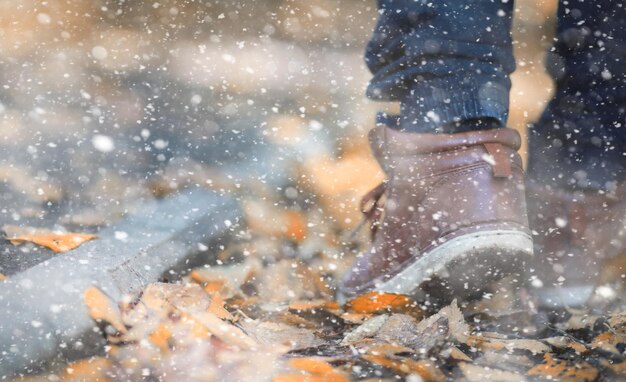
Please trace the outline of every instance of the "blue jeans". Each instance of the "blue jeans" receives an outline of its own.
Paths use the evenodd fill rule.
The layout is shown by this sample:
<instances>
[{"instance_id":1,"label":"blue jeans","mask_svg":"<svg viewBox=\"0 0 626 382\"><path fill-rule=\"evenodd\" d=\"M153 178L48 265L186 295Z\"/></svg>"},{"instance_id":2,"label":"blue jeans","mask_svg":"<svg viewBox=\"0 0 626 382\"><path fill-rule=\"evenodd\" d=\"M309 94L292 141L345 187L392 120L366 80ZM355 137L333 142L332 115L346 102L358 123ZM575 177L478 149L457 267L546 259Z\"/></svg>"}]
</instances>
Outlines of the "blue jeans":
<instances>
[{"instance_id":1,"label":"blue jeans","mask_svg":"<svg viewBox=\"0 0 626 382\"><path fill-rule=\"evenodd\" d=\"M511 37L513 1L469 0L378 0L380 18L366 50L365 61L374 75L367 89L367 96L375 100L400 101L401 113L398 117L380 116L387 124L406 131L433 132L440 126L464 120L491 118L503 125L507 122L510 84L509 75L515 68ZM626 97L626 7L621 0L570 0L559 3L557 40L548 54L547 67L556 84L556 91L540 119L530 130L529 176L565 187L608 188L626 179Z\"/></svg>"}]
</instances>

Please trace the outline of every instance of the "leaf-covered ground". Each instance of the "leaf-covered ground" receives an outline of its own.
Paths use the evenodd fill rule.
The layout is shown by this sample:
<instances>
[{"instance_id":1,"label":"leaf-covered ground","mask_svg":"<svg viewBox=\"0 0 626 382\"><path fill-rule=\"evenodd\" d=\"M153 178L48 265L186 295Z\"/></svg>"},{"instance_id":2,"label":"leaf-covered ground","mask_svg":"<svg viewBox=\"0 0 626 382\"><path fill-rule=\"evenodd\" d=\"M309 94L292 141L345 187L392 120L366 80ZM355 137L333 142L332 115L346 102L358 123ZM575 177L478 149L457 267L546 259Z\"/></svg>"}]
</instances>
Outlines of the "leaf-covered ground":
<instances>
[{"instance_id":1,"label":"leaf-covered ground","mask_svg":"<svg viewBox=\"0 0 626 382\"><path fill-rule=\"evenodd\" d=\"M61 370L52 370L33 380L90 381L350 381L356 380L411 381L521 381L548 380L571 381L609 381L626 379L626 303L623 299L622 278L618 273L605 280L584 309L566 309L556 312L543 311L536 306L530 291L513 279L491 285L481 298L473 302L441 306L402 295L369 293L345 302L337 301L335 289L338 280L358 252L367 246L366 232L352 236L330 224L321 192L297 195L297 203L285 204L291 191L283 198L259 197L264 191L247 192L253 185L231 185L226 181L219 186L241 196L248 224L238 228L238 239L220 251L214 262L194 270L180 281L152 283L139 296L129 296L123 301L112 301L96 287L86 291L84 300L108 344L105 355L72 363Z\"/></svg>"}]
</instances>

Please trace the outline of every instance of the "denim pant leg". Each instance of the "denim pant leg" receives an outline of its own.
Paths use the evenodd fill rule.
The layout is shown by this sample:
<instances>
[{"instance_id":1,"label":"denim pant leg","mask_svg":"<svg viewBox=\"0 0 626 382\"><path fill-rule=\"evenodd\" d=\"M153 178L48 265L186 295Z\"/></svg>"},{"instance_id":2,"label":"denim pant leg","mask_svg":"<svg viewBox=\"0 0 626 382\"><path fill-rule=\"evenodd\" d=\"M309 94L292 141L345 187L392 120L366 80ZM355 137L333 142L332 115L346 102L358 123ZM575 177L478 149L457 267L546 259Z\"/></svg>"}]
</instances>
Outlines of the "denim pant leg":
<instances>
[{"instance_id":1,"label":"denim pant leg","mask_svg":"<svg viewBox=\"0 0 626 382\"><path fill-rule=\"evenodd\" d=\"M547 69L556 81L555 94L540 119L529 131L530 146L529 175L541 182L569 188L610 189L626 179L626 6L623 1L607 0L570 0L559 3L557 39L547 58Z\"/></svg>"},{"instance_id":2,"label":"denim pant leg","mask_svg":"<svg viewBox=\"0 0 626 382\"><path fill-rule=\"evenodd\" d=\"M393 120L399 128L409 131L432 132L441 125L462 120L486 117L494 118L505 126L508 115L510 82L509 75L515 67L511 43L511 25L513 0L451 0L441 1L419 0L378 0L379 19L371 40L367 46L365 60L373 75L367 90L367 96L375 100L401 101L401 116Z\"/></svg>"}]
</instances>

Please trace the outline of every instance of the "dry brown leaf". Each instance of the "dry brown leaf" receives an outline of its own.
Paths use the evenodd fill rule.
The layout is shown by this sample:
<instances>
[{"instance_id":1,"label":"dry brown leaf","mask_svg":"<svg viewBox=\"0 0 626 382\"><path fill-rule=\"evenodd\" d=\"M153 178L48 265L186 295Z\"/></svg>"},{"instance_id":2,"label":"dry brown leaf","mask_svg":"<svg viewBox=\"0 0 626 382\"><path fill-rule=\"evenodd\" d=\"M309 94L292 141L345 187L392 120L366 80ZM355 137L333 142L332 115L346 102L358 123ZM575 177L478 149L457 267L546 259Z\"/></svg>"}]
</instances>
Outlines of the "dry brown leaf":
<instances>
[{"instance_id":1,"label":"dry brown leaf","mask_svg":"<svg viewBox=\"0 0 626 382\"><path fill-rule=\"evenodd\" d=\"M205 286L205 291L211 293L218 290L223 298L228 298L240 293L240 286L248 282L256 276L263 268L262 264L255 258L247 258L245 262L232 265L207 267L203 268L197 268L191 272L190 277L194 282L201 284Z\"/></svg>"},{"instance_id":2,"label":"dry brown leaf","mask_svg":"<svg viewBox=\"0 0 626 382\"><path fill-rule=\"evenodd\" d=\"M295 358L289 360L289 364L292 368L306 372L312 374L322 375L327 374L334 373L335 371L334 367L327 362L319 359L313 358Z\"/></svg>"},{"instance_id":3,"label":"dry brown leaf","mask_svg":"<svg viewBox=\"0 0 626 382\"><path fill-rule=\"evenodd\" d=\"M601 349L617 354L621 354L620 350L617 347L617 345L626 343L626 334L614 331L607 331L595 337L590 344L591 347L595 349Z\"/></svg>"},{"instance_id":4,"label":"dry brown leaf","mask_svg":"<svg viewBox=\"0 0 626 382\"><path fill-rule=\"evenodd\" d=\"M212 294L210 303L209 307L209 311L219 318L224 320L228 320L232 321L235 319L232 315L225 307L225 303L218 292Z\"/></svg>"},{"instance_id":5,"label":"dry brown leaf","mask_svg":"<svg viewBox=\"0 0 626 382\"><path fill-rule=\"evenodd\" d=\"M151 333L148 338L151 342L157 346L163 351L169 349L170 341L172 337L172 333L168 327L168 325L162 323L158 326L156 330Z\"/></svg>"},{"instance_id":6,"label":"dry brown leaf","mask_svg":"<svg viewBox=\"0 0 626 382\"><path fill-rule=\"evenodd\" d=\"M395 344L383 343L375 344L371 346L366 349L367 353L373 355L381 355L387 357L394 356L399 353L408 353L406 354L414 353L413 349L403 346Z\"/></svg>"},{"instance_id":7,"label":"dry brown leaf","mask_svg":"<svg viewBox=\"0 0 626 382\"><path fill-rule=\"evenodd\" d=\"M10 225L6 225L2 228L11 243L17 245L27 242L31 242L48 248L58 253L66 252L76 248L86 242L94 239L98 236L91 234L87 234L67 232L60 232L43 229L39 229L30 227L19 227Z\"/></svg>"},{"instance_id":8,"label":"dry brown leaf","mask_svg":"<svg viewBox=\"0 0 626 382\"><path fill-rule=\"evenodd\" d=\"M83 297L91 318L97 321L104 321L108 323L118 331L121 333L126 333L127 329L123 322L121 314L116 304L106 295L99 289L95 287L90 287L85 292Z\"/></svg>"},{"instance_id":9,"label":"dry brown leaf","mask_svg":"<svg viewBox=\"0 0 626 382\"><path fill-rule=\"evenodd\" d=\"M351 324L362 324L372 316L371 314L363 314L357 313L343 312L340 317L345 321Z\"/></svg>"},{"instance_id":10,"label":"dry brown leaf","mask_svg":"<svg viewBox=\"0 0 626 382\"><path fill-rule=\"evenodd\" d=\"M510 339L490 338L486 336L469 336L466 341L466 345L482 350L495 350L493 351L505 350L509 351L516 350L524 350L529 351L534 354L544 353L550 351L550 347L540 341L529 339Z\"/></svg>"},{"instance_id":11,"label":"dry brown leaf","mask_svg":"<svg viewBox=\"0 0 626 382\"><path fill-rule=\"evenodd\" d=\"M345 304L345 310L353 313L366 314L391 313L403 313L408 314L418 319L423 318L423 312L416 302L408 296L400 294L377 292L368 292L349 301Z\"/></svg>"},{"instance_id":12,"label":"dry brown leaf","mask_svg":"<svg viewBox=\"0 0 626 382\"><path fill-rule=\"evenodd\" d=\"M389 319L389 315L379 315L371 318L347 334L345 336L341 343L344 346L361 340L367 338L374 337L378 332L385 322Z\"/></svg>"},{"instance_id":13,"label":"dry brown leaf","mask_svg":"<svg viewBox=\"0 0 626 382\"><path fill-rule=\"evenodd\" d=\"M544 356L544 362L536 366L529 370L528 375L533 376L537 376L557 380L561 382L568 382L591 381L595 380L598 375L598 370L588 363L584 361L576 362L569 361L556 358L550 353L546 353Z\"/></svg>"},{"instance_id":14,"label":"dry brown leaf","mask_svg":"<svg viewBox=\"0 0 626 382\"><path fill-rule=\"evenodd\" d=\"M283 347L287 350L302 349L316 347L327 343L317 336L312 330L290 326L285 324L270 322L262 322L251 320L245 320L240 323L244 330L252 336L258 342L263 345L273 347Z\"/></svg>"},{"instance_id":15,"label":"dry brown leaf","mask_svg":"<svg viewBox=\"0 0 626 382\"><path fill-rule=\"evenodd\" d=\"M244 350L255 350L258 346L257 342L249 336L238 327L232 324L222 320L213 314L207 311L206 312L189 310L185 307L181 306L176 306L176 309L180 314L184 318L195 321L200 324L211 333L228 345L235 346Z\"/></svg>"},{"instance_id":16,"label":"dry brown leaf","mask_svg":"<svg viewBox=\"0 0 626 382\"><path fill-rule=\"evenodd\" d=\"M589 350L585 345L580 342L576 341L569 337L565 336L558 337L552 337L542 340L554 347L562 349L571 349L580 354L585 353Z\"/></svg>"},{"instance_id":17,"label":"dry brown leaf","mask_svg":"<svg viewBox=\"0 0 626 382\"><path fill-rule=\"evenodd\" d=\"M417 361L410 358L397 358L392 359L384 356L366 354L361 357L369 362L374 363L403 374L418 374L425 382L438 382L445 381L446 377L432 361L421 360Z\"/></svg>"},{"instance_id":18,"label":"dry brown leaf","mask_svg":"<svg viewBox=\"0 0 626 382\"><path fill-rule=\"evenodd\" d=\"M470 330L469 326L465 321L463 315L455 300L448 306L443 308L437 313L419 322L414 332L415 342L410 347L428 350L436 345L445 341L454 340L460 343L465 343L469 335Z\"/></svg>"},{"instance_id":19,"label":"dry brown leaf","mask_svg":"<svg viewBox=\"0 0 626 382\"><path fill-rule=\"evenodd\" d=\"M273 381L276 382L349 382L349 379L345 376L341 374L312 375L305 375L289 374L281 375L274 377Z\"/></svg>"},{"instance_id":20,"label":"dry brown leaf","mask_svg":"<svg viewBox=\"0 0 626 382\"><path fill-rule=\"evenodd\" d=\"M467 380L471 382L482 382L486 381L503 382L513 382L517 381L521 382L526 381L526 378L522 375L509 371L496 368L475 365L465 362L460 362L459 367Z\"/></svg>"},{"instance_id":21,"label":"dry brown leaf","mask_svg":"<svg viewBox=\"0 0 626 382\"><path fill-rule=\"evenodd\" d=\"M468 362L472 362L472 359L456 347L453 346L441 352L443 356L454 360Z\"/></svg>"},{"instance_id":22,"label":"dry brown leaf","mask_svg":"<svg viewBox=\"0 0 626 382\"><path fill-rule=\"evenodd\" d=\"M7 278L7 276L3 274L0 273L0 281L6 280Z\"/></svg>"},{"instance_id":23,"label":"dry brown leaf","mask_svg":"<svg viewBox=\"0 0 626 382\"><path fill-rule=\"evenodd\" d=\"M340 309L340 305L336 301L318 300L313 300L311 301L296 301L289 304L289 310L303 311L310 310L323 309L332 310L336 310Z\"/></svg>"}]
</instances>

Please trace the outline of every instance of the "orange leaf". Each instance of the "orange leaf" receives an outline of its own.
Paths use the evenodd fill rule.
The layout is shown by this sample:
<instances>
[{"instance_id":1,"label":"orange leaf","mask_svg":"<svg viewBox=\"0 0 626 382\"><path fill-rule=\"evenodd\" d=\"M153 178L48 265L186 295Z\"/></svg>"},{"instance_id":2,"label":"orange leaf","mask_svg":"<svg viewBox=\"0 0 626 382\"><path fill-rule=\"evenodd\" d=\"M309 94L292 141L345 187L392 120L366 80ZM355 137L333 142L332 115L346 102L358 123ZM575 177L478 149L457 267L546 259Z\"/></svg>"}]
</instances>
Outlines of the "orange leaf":
<instances>
[{"instance_id":1,"label":"orange leaf","mask_svg":"<svg viewBox=\"0 0 626 382\"><path fill-rule=\"evenodd\" d=\"M306 218L300 213L296 211L285 211L286 227L286 234L290 237L294 239L299 242L305 240L307 233Z\"/></svg>"},{"instance_id":2,"label":"orange leaf","mask_svg":"<svg viewBox=\"0 0 626 382\"><path fill-rule=\"evenodd\" d=\"M31 235L24 235L15 237L8 239L14 244L20 244L24 242L32 242L38 245L46 247L58 253L66 252L75 248L88 241L95 239L96 235L91 234L69 233L35 233Z\"/></svg>"},{"instance_id":3,"label":"orange leaf","mask_svg":"<svg viewBox=\"0 0 626 382\"><path fill-rule=\"evenodd\" d=\"M91 318L97 321L104 321L109 323L113 327L121 333L126 333L127 329L123 323L121 314L115 303L99 289L95 287L89 287L84 294L84 303L87 305Z\"/></svg>"},{"instance_id":4,"label":"orange leaf","mask_svg":"<svg viewBox=\"0 0 626 382\"><path fill-rule=\"evenodd\" d=\"M326 374L332 373L336 370L327 362L318 359L312 358L295 358L290 360L289 361L289 365L294 368L300 370L313 374L321 375Z\"/></svg>"},{"instance_id":5,"label":"orange leaf","mask_svg":"<svg viewBox=\"0 0 626 382\"><path fill-rule=\"evenodd\" d=\"M3 274L0 273L0 281L2 281L8 278L7 277L7 276Z\"/></svg>"},{"instance_id":6,"label":"orange leaf","mask_svg":"<svg viewBox=\"0 0 626 382\"><path fill-rule=\"evenodd\" d=\"M414 300L406 295L389 293L375 292L370 292L357 297L346 303L345 307L349 312L364 314L387 313L387 312L404 313L412 315L418 318L423 317L423 313Z\"/></svg>"},{"instance_id":7,"label":"orange leaf","mask_svg":"<svg viewBox=\"0 0 626 382\"><path fill-rule=\"evenodd\" d=\"M169 342L172 337L172 334L168 327L164 324L160 324L149 336L149 340L157 346L162 350L167 350L169 346Z\"/></svg>"},{"instance_id":8,"label":"orange leaf","mask_svg":"<svg viewBox=\"0 0 626 382\"><path fill-rule=\"evenodd\" d=\"M349 382L349 379L345 376L341 374L331 373L332 374L319 375L321 376L315 375L316 376L308 375L301 375L293 374L281 375L274 377L273 381L276 382Z\"/></svg>"},{"instance_id":9,"label":"orange leaf","mask_svg":"<svg viewBox=\"0 0 626 382\"><path fill-rule=\"evenodd\" d=\"M297 301L290 304L288 308L290 310L303 311L321 309L338 310L340 307L338 303L333 301L317 300L315 301Z\"/></svg>"},{"instance_id":10,"label":"orange leaf","mask_svg":"<svg viewBox=\"0 0 626 382\"><path fill-rule=\"evenodd\" d=\"M423 360L418 361L408 358L404 358L400 360L394 360L384 356L374 355L365 355L361 357L369 362L378 364L386 368L405 374L410 374L415 373L419 375L427 382L437 382L444 381L446 377L432 362Z\"/></svg>"},{"instance_id":11,"label":"orange leaf","mask_svg":"<svg viewBox=\"0 0 626 382\"><path fill-rule=\"evenodd\" d=\"M95 382L102 382L110 380L106 377L106 373L111 366L111 362L104 358L97 357L73 362L66 366L62 380L68 382L88 381Z\"/></svg>"},{"instance_id":12,"label":"orange leaf","mask_svg":"<svg viewBox=\"0 0 626 382\"><path fill-rule=\"evenodd\" d=\"M544 377L562 382L590 381L595 380L598 375L598 370L588 363L583 361L576 363L564 360L554 358L549 352L544 355L544 363L538 365L529 370L528 375L533 376L539 376Z\"/></svg>"},{"instance_id":13,"label":"orange leaf","mask_svg":"<svg viewBox=\"0 0 626 382\"><path fill-rule=\"evenodd\" d=\"M221 298L220 294L216 292L212 295L211 300L209 307L209 311L215 315L219 318L225 320L234 320L234 318L229 311L225 309L225 301Z\"/></svg>"}]
</instances>

